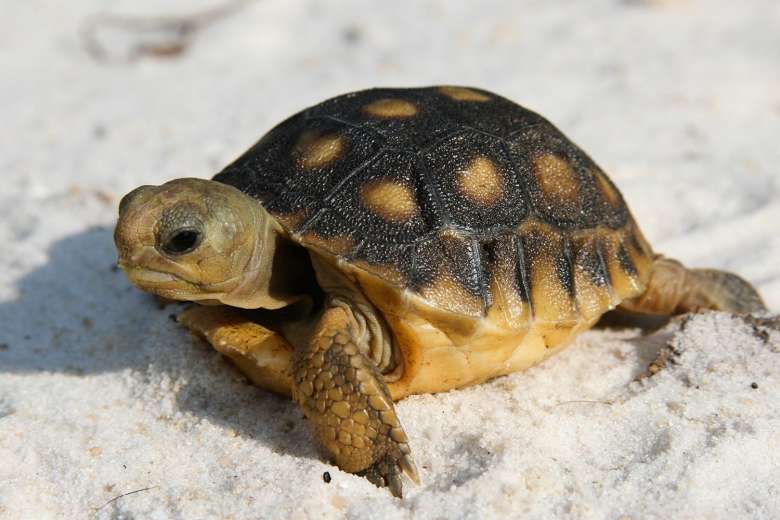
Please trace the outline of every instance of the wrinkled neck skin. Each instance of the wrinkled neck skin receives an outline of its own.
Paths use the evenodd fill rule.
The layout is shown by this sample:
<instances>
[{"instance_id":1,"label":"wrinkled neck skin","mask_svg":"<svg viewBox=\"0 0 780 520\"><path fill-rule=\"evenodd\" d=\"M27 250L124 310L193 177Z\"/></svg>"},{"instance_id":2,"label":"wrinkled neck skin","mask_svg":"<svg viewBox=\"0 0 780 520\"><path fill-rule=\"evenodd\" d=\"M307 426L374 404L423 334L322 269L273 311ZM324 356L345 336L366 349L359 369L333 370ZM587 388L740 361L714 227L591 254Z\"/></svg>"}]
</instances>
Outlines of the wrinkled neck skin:
<instances>
[{"instance_id":1,"label":"wrinkled neck skin","mask_svg":"<svg viewBox=\"0 0 780 520\"><path fill-rule=\"evenodd\" d=\"M311 265L305 250L290 240L283 228L256 200L231 186L204 179L182 178L173 180L159 186L141 186L124 196L119 206L119 216L114 234L118 255L118 265L125 270L131 282L141 289L165 298L196 302L207 305L223 304L246 309L279 309L304 299L311 292Z\"/></svg>"},{"instance_id":2,"label":"wrinkled neck skin","mask_svg":"<svg viewBox=\"0 0 780 520\"><path fill-rule=\"evenodd\" d=\"M241 275L236 278L223 282L213 289L224 289L224 293L217 298L218 302L223 304L246 309L263 309L276 310L300 301L304 298L306 289L302 274L308 272L310 267L306 265L306 254L287 239L280 225L258 204L255 217L258 236L251 254L248 258ZM198 303L210 303L206 301Z\"/></svg>"}]
</instances>

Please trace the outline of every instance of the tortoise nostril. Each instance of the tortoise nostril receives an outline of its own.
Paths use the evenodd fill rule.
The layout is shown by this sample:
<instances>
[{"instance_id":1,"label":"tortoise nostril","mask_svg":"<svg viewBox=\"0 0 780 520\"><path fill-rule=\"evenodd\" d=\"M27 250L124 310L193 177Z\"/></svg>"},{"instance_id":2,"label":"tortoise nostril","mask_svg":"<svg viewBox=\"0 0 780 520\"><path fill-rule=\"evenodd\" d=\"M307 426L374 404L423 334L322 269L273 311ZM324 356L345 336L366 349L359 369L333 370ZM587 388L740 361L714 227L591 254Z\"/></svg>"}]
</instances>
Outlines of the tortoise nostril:
<instances>
[{"instance_id":1,"label":"tortoise nostril","mask_svg":"<svg viewBox=\"0 0 780 520\"><path fill-rule=\"evenodd\" d=\"M200 243L202 235L198 230L191 228L178 229L163 241L162 248L164 252L170 255L181 255L193 251Z\"/></svg>"}]
</instances>

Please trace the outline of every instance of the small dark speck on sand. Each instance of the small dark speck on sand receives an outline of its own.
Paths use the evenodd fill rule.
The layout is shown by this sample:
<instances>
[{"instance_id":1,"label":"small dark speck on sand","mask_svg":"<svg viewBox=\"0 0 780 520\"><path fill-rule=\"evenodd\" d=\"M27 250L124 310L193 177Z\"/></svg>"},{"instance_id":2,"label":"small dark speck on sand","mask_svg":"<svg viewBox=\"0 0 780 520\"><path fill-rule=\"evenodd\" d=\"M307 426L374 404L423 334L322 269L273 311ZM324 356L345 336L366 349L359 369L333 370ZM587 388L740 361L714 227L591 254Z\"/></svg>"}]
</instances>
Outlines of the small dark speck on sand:
<instances>
[{"instance_id":1,"label":"small dark speck on sand","mask_svg":"<svg viewBox=\"0 0 780 520\"><path fill-rule=\"evenodd\" d=\"M331 482L331 476L329 472L327 471L323 473L323 481L327 484Z\"/></svg>"},{"instance_id":2,"label":"small dark speck on sand","mask_svg":"<svg viewBox=\"0 0 780 520\"><path fill-rule=\"evenodd\" d=\"M750 386L753 389L758 389L759 385L755 382L752 382Z\"/></svg>"},{"instance_id":3,"label":"small dark speck on sand","mask_svg":"<svg viewBox=\"0 0 780 520\"><path fill-rule=\"evenodd\" d=\"M358 27L354 26L349 26L344 28L342 32L342 36L345 42L349 44L355 44L359 43L363 36L362 32Z\"/></svg>"},{"instance_id":4,"label":"small dark speck on sand","mask_svg":"<svg viewBox=\"0 0 780 520\"><path fill-rule=\"evenodd\" d=\"M106 137L108 133L107 127L101 124L97 124L93 127L92 132L93 136L96 140L100 140Z\"/></svg>"}]
</instances>

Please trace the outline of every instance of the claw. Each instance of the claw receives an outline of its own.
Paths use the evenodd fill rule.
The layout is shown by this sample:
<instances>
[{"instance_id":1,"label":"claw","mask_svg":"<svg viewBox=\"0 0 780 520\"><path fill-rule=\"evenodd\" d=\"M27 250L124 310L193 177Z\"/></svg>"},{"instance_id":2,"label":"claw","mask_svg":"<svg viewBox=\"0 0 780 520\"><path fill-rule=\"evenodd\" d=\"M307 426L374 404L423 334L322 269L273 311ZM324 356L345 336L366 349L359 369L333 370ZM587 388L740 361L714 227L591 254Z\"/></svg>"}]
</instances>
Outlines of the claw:
<instances>
[{"instance_id":1,"label":"claw","mask_svg":"<svg viewBox=\"0 0 780 520\"><path fill-rule=\"evenodd\" d=\"M399 461L399 465L403 472L409 478L417 485L420 485L420 480L418 471L416 465L414 461L409 453L403 453Z\"/></svg>"},{"instance_id":2,"label":"claw","mask_svg":"<svg viewBox=\"0 0 780 520\"><path fill-rule=\"evenodd\" d=\"M412 481L419 485L420 481L416 466L410 455L403 452L395 456L388 454L378 460L371 466L358 474L363 476L378 487L387 487L392 494L398 498L402 498L403 492L403 486L401 476L402 472L408 476Z\"/></svg>"},{"instance_id":3,"label":"claw","mask_svg":"<svg viewBox=\"0 0 780 520\"><path fill-rule=\"evenodd\" d=\"M391 493L396 497L400 499L403 498L403 489L402 482L400 478L400 474L396 471L390 471L388 475L387 474L385 478L386 484Z\"/></svg>"}]
</instances>

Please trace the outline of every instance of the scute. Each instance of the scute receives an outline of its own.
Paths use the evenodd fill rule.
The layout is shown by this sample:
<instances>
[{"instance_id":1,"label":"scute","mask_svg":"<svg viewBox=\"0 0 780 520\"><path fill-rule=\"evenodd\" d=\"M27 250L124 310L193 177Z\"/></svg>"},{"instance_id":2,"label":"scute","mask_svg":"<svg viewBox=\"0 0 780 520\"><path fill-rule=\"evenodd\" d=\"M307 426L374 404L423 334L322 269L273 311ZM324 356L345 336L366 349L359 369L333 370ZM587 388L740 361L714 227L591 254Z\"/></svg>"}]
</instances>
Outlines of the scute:
<instances>
[{"instance_id":1,"label":"scute","mask_svg":"<svg viewBox=\"0 0 780 520\"><path fill-rule=\"evenodd\" d=\"M214 178L257 198L297 241L381 278L388 285L414 294L433 308L475 318L488 317L512 328L527 327L530 321L549 325L549 334L597 315L642 291L649 275L651 252L618 191L597 165L543 117L489 91L463 87L433 87L410 89L372 89L339 96L296 114L270 131L258 143Z\"/></svg>"},{"instance_id":2,"label":"scute","mask_svg":"<svg viewBox=\"0 0 780 520\"><path fill-rule=\"evenodd\" d=\"M484 231L492 229L504 229L518 225L527 216L528 208L519 178L515 175L512 163L503 143L499 139L471 130L466 130L443 139L420 155L418 169L430 179L430 185L440 206L441 225L464 229ZM495 180L502 195L495 201L483 200L469 195L473 192L479 193L479 187L475 186L470 191L463 178L481 162L483 170L488 163L494 171ZM483 191L487 191L494 187L483 187Z\"/></svg>"}]
</instances>

